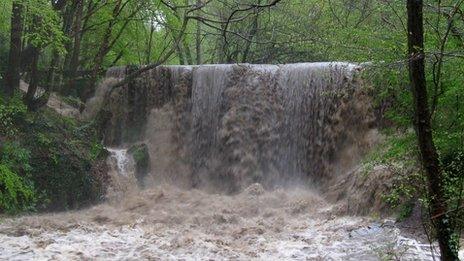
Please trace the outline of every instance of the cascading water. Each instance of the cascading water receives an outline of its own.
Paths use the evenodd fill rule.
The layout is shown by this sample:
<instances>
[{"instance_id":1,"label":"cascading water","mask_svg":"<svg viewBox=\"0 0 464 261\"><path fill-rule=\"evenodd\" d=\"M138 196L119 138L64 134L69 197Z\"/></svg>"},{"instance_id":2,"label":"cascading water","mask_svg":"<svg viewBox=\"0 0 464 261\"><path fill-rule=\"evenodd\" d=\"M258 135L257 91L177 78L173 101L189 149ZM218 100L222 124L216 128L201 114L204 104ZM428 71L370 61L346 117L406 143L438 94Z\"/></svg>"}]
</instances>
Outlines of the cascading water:
<instances>
[{"instance_id":1,"label":"cascading water","mask_svg":"<svg viewBox=\"0 0 464 261\"><path fill-rule=\"evenodd\" d=\"M93 259L124 260L131 259L180 260L218 259L237 260L372 260L399 258L403 260L432 260L428 245L407 237L392 221L358 217L345 217L342 203L325 201L324 192L338 175L349 180L352 167L368 142L368 132L371 119L368 99L357 76L358 66L345 63L318 63L285 65L250 65L162 66L148 72L107 96L108 87L122 78L135 68L118 67L110 69L93 99L88 104L84 117L95 117L105 132L106 146L131 149L109 149L114 180L111 185L120 194L100 205L81 211L8 220L0 225L0 259ZM138 191L134 173L141 164L137 148L146 147L150 156L151 173L146 178L147 189ZM136 155L132 161L130 151Z\"/></svg>"},{"instance_id":2,"label":"cascading water","mask_svg":"<svg viewBox=\"0 0 464 261\"><path fill-rule=\"evenodd\" d=\"M353 86L352 71L351 65L340 64L340 65L317 64L305 64L285 65L279 72L277 79L283 99L284 117L281 144L281 159L282 169L297 177L303 177L309 173L320 178L325 174L329 174L326 164L333 158L338 146L343 146L338 141L338 133L331 131L334 127L341 124L332 120L338 112L342 98L354 99L356 97L343 97L352 88L357 88L361 86ZM345 127L349 127L349 119L342 119L346 122L340 122ZM355 115L361 111L353 111ZM349 132L349 129L343 130Z\"/></svg>"},{"instance_id":3,"label":"cascading water","mask_svg":"<svg viewBox=\"0 0 464 261\"><path fill-rule=\"evenodd\" d=\"M223 115L222 107L224 103L223 91L227 88L228 78L230 73L233 69L233 65L221 65L217 66L206 66L195 68L192 78L192 108L191 112L192 122L191 145L192 160L194 171L201 174L215 164L220 164L216 156L220 154L219 147L219 131L221 127L221 115Z\"/></svg>"},{"instance_id":4,"label":"cascading water","mask_svg":"<svg viewBox=\"0 0 464 261\"><path fill-rule=\"evenodd\" d=\"M183 185L190 182L193 186L211 187L229 191L237 191L255 182L259 182L271 187L288 184L321 183L334 175L333 166L341 149L352 144L366 132L369 119L368 107L354 105L362 102L360 98L361 88L356 76L357 65L345 63L315 63L311 64L273 65L247 65L164 66L151 70L116 92L106 106L110 117L105 129L107 133L105 140L110 144L119 145L136 141L146 141L150 148L153 164L152 177L166 176L162 180L182 180ZM106 81L123 78L132 68L116 67L108 71ZM181 161L183 165L182 175L174 174L179 171L172 167ZM106 84L101 89L106 90Z\"/></svg>"},{"instance_id":5,"label":"cascading water","mask_svg":"<svg viewBox=\"0 0 464 261\"><path fill-rule=\"evenodd\" d=\"M135 166L134 161L131 155L129 154L127 149L119 148L105 148L110 154L107 161L108 161L110 181L108 188L107 194L107 198L118 200L124 197L124 194L137 188L137 182L135 172Z\"/></svg>"},{"instance_id":6,"label":"cascading water","mask_svg":"<svg viewBox=\"0 0 464 261\"><path fill-rule=\"evenodd\" d=\"M117 167L117 170L118 174L127 177L134 171L133 163L126 149L117 149L107 148L107 149L110 153L110 160L114 161Z\"/></svg>"},{"instance_id":7,"label":"cascading water","mask_svg":"<svg viewBox=\"0 0 464 261\"><path fill-rule=\"evenodd\" d=\"M162 107L171 108L174 124L170 124L172 147L178 149L179 155L169 155L188 164L189 170L184 174L189 176L193 186L216 187L220 190L237 191L255 182L259 182L271 187L293 183L298 184L305 182L313 184L325 182L335 175L332 167L336 164L338 151L357 142L356 138L363 136L367 131L370 118L369 107L355 105L362 99L356 99L363 93L355 73L360 67L346 63L312 63L314 64L272 65L234 65L174 66L158 67L116 92L108 103L110 118L105 129L107 133L106 139L112 145L152 139L147 143L160 142L151 138L147 131L141 132L139 128L152 129L149 111L156 114ZM110 78L124 78L127 68L113 68L106 75ZM155 159L161 155L151 155ZM155 176L163 173L151 173Z\"/></svg>"}]
</instances>

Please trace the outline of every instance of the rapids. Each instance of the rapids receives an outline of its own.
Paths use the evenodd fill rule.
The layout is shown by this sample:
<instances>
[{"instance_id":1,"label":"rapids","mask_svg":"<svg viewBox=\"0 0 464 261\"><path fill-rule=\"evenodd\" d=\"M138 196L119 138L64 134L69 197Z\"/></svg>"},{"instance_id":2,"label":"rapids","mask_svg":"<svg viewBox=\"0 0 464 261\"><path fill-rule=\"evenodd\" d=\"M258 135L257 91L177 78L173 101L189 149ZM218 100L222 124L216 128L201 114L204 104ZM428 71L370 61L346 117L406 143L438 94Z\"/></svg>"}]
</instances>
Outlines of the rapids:
<instances>
[{"instance_id":1,"label":"rapids","mask_svg":"<svg viewBox=\"0 0 464 261\"><path fill-rule=\"evenodd\" d=\"M429 246L404 236L392 221L385 220L375 221L371 218L338 216L336 205L330 205L313 192L303 189L265 191L260 185L252 185L239 194L233 195L211 194L198 190L187 190L165 185L140 192L127 193L123 198L111 199L106 203L82 211L24 217L3 221L0 227L0 260L7 260L171 260L380 260L401 258L401 260L431 260Z\"/></svg>"}]
</instances>

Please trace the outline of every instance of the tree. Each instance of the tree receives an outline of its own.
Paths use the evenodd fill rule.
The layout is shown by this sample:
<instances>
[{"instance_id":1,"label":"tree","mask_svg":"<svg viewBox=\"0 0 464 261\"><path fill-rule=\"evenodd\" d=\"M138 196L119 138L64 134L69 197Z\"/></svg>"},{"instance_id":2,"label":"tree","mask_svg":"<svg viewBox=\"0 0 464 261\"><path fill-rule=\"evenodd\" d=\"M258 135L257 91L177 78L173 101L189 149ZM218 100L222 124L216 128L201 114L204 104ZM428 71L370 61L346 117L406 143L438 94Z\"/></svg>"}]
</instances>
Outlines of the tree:
<instances>
[{"instance_id":1,"label":"tree","mask_svg":"<svg viewBox=\"0 0 464 261\"><path fill-rule=\"evenodd\" d=\"M70 90L74 88L75 84L76 76L79 64L79 57L81 46L82 35L80 31L82 26L82 19L84 4L84 0L75 0L75 16L73 25L72 30L74 36L74 40L73 47L71 53L69 67L67 74L68 81L67 85L67 89Z\"/></svg>"},{"instance_id":2,"label":"tree","mask_svg":"<svg viewBox=\"0 0 464 261\"><path fill-rule=\"evenodd\" d=\"M12 7L11 28L11 33L10 46L8 67L5 78L5 93L6 97L10 97L14 94L15 90L19 90L20 76L20 61L22 46L22 42L23 20L22 16L23 14L23 4L19 1L14 1Z\"/></svg>"},{"instance_id":3,"label":"tree","mask_svg":"<svg viewBox=\"0 0 464 261\"><path fill-rule=\"evenodd\" d=\"M25 9L27 11L24 15L26 19L25 28L22 37L27 40L23 54L22 61L29 73L29 86L26 94L24 100L29 110L36 110L47 104L50 94L50 90L49 86L43 86L44 92L40 97L36 97L39 89L40 78L39 63L40 59L46 48L51 48L52 52L58 52L62 51L64 42L68 39L64 35L61 29L59 16L57 12L57 8L61 8L67 2L63 0L51 2L47 0L37 0L33 1L24 1Z\"/></svg>"},{"instance_id":4,"label":"tree","mask_svg":"<svg viewBox=\"0 0 464 261\"><path fill-rule=\"evenodd\" d=\"M451 225L451 221L448 212L448 208L445 196L445 181L443 173L441 169L438 155L433 138L433 132L431 122L431 116L428 101L425 67L424 38L423 11L423 0L407 0L408 24L409 71L411 85L413 94L415 118L414 122L421 158L421 162L427 176L430 202L431 215L431 220L435 227L441 253L441 260L458 260L458 243Z\"/></svg>"},{"instance_id":5,"label":"tree","mask_svg":"<svg viewBox=\"0 0 464 261\"><path fill-rule=\"evenodd\" d=\"M146 6L144 2L141 2L129 0L124 1L122 0L116 0L111 14L109 22L108 22L98 51L94 58L89 84L91 90L98 78L99 73L101 72L103 63L106 56L111 50L120 38L131 21L138 13L142 8ZM133 8L129 12L126 17L121 17L126 10L124 9L132 4L134 4ZM118 29L117 26L121 20L122 23ZM112 34L115 30L117 34Z\"/></svg>"}]
</instances>

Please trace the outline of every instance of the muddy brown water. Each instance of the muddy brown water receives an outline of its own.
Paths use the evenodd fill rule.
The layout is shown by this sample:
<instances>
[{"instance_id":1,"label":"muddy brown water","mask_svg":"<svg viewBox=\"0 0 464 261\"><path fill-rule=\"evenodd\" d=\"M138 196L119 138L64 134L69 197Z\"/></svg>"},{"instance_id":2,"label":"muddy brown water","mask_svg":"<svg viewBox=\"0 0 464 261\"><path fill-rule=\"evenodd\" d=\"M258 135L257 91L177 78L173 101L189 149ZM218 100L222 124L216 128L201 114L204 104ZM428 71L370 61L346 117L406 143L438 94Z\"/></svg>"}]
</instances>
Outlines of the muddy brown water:
<instances>
[{"instance_id":1,"label":"muddy brown water","mask_svg":"<svg viewBox=\"0 0 464 261\"><path fill-rule=\"evenodd\" d=\"M337 206L327 203L313 192L303 189L265 191L262 186L255 183L238 195L209 194L199 190L186 190L166 185L141 192L128 192L110 199L107 203L82 211L24 217L4 220L0 226L0 259L5 260L386 260L400 258L404 260L431 260L428 245L403 236L392 221L360 217L337 216Z\"/></svg>"}]
</instances>

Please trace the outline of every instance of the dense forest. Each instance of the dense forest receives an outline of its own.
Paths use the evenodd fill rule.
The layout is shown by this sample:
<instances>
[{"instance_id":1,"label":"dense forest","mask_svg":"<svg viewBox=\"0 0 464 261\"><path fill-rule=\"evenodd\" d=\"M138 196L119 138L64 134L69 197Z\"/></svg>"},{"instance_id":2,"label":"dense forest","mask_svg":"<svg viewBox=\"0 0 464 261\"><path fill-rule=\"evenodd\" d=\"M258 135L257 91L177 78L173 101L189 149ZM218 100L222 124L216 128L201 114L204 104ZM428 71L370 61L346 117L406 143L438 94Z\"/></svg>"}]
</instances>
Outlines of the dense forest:
<instances>
[{"instance_id":1,"label":"dense forest","mask_svg":"<svg viewBox=\"0 0 464 261\"><path fill-rule=\"evenodd\" d=\"M219 107L220 121L195 116L195 103L201 94L199 78L211 79L218 76L201 76L199 71L215 64L248 65L279 65L305 63L339 62L354 65L359 76L352 85L361 85L362 100L357 92L327 111L331 113L344 105L351 106L339 122L357 114L360 127L365 120L367 128L375 129L377 137L356 163L360 180L377 180L378 184L369 189L374 199L361 210L347 215L393 216L399 222L410 222L421 225L416 230L431 242L437 242L441 260L458 260L464 217L464 1L456 0L154 0L1 0L0 5L0 215L0 222L23 215L91 208L109 200L111 147L125 145L136 162L137 177L149 175L149 149L137 143L141 140L135 133L148 128L150 110L166 108L164 100L169 95L175 116L164 116L180 122L180 108L191 108L193 121L203 118L210 129L219 124L232 133L242 129L253 138L232 149L237 140L228 139L216 154L223 154L228 163L236 161L236 165L214 169L227 171L252 164L259 165L260 172L273 172L265 161L273 161L270 143L264 140L269 133L253 127L240 127L243 122L276 125L287 103L283 102L283 109L273 105L278 92L250 88L242 90L237 85L254 86L255 82L242 75L250 75L264 82L279 81L280 73L262 75L260 69L230 73L234 83L223 94L227 101ZM161 88L175 77L169 66L183 66L194 72L189 81L194 93L183 93L174 87L165 92ZM364 134L351 134L347 129L332 142L360 144ZM174 132L175 139L201 147L205 144L181 138L190 129L200 128L202 132L194 137L206 139L201 125ZM263 111L245 106L222 113L225 107L232 107L241 102L263 105ZM190 159L193 172L201 168L206 156L199 154ZM264 174L258 174L255 167L252 180L261 182L267 190ZM330 181L317 183L325 200ZM380 165L389 171L388 178L374 176ZM109 139L109 134L119 131L132 138ZM143 98L156 87L153 106ZM297 126L283 120L290 130L305 129L305 122ZM247 184L226 191L233 196L246 188ZM258 163L246 163L246 155L258 155ZM222 99L210 97L198 110ZM89 113L100 94L102 100L95 112ZM333 158L323 147L319 153L321 158ZM292 98L305 108L304 113L313 108L302 101ZM353 191L346 190L347 201L361 199L349 196ZM129 105L115 102L129 96ZM197 189L200 179L195 176L192 187ZM224 140L230 135L222 131L217 136ZM321 101L329 103L333 100L321 94ZM356 192L372 185L365 181ZM244 117L235 121L230 111ZM396 254L381 258L401 260ZM261 145L249 149L245 146L254 142ZM185 102L175 95L190 98L192 102ZM307 84L320 84L316 77ZM129 119L119 120L118 111ZM349 75L340 81L352 81ZM290 86L300 84L289 79ZM131 95L136 95L138 100L130 101ZM182 73L180 82L189 77ZM117 80L107 80L118 73ZM313 127L323 123L314 120ZM138 123L142 128L132 131ZM158 115L154 121L161 125ZM331 85L339 84L331 78ZM231 180L219 174L220 179ZM370 209L375 204L382 207Z\"/></svg>"}]
</instances>

